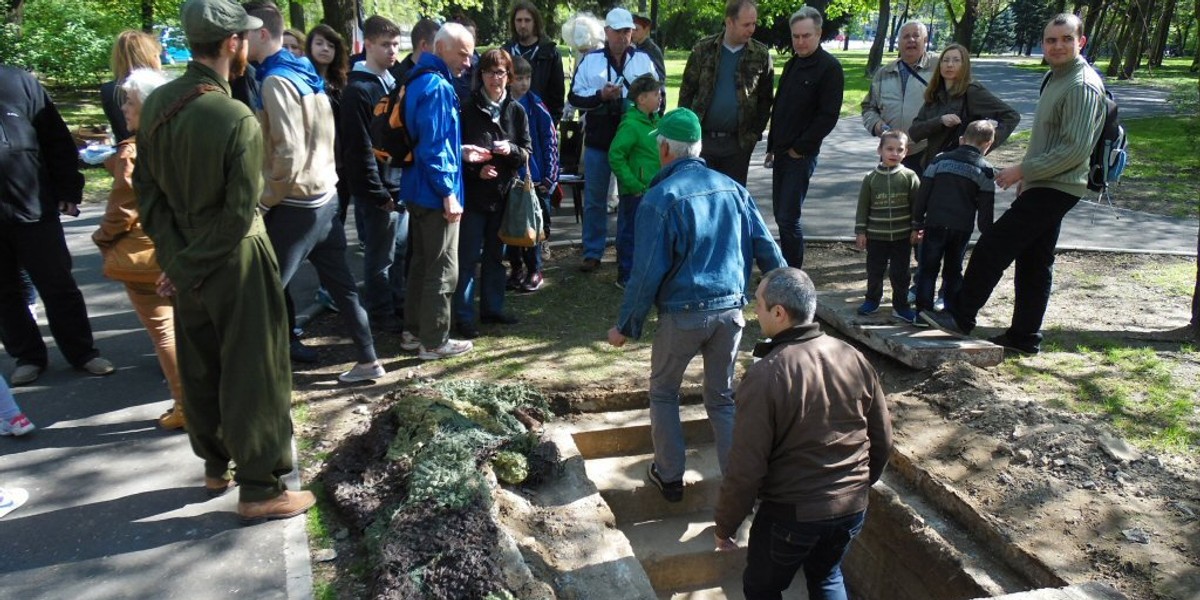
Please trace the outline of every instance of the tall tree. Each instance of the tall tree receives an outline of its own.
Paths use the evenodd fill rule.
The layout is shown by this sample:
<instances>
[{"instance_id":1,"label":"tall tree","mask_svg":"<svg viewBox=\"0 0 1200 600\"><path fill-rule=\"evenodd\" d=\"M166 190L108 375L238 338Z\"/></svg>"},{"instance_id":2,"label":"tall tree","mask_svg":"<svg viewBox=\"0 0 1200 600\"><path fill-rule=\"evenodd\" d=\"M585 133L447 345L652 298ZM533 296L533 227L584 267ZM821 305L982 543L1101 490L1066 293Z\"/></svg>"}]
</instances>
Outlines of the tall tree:
<instances>
[{"instance_id":1,"label":"tall tree","mask_svg":"<svg viewBox=\"0 0 1200 600\"><path fill-rule=\"evenodd\" d=\"M322 22L328 25L341 34L349 46L352 42L353 33L357 25L357 19L356 10L357 0L321 0L323 15Z\"/></svg>"},{"instance_id":2,"label":"tall tree","mask_svg":"<svg viewBox=\"0 0 1200 600\"><path fill-rule=\"evenodd\" d=\"M141 0L141 30L147 33L153 33L154 19L154 4L153 0Z\"/></svg>"},{"instance_id":3,"label":"tall tree","mask_svg":"<svg viewBox=\"0 0 1200 600\"><path fill-rule=\"evenodd\" d=\"M1154 0L1133 0L1131 4L1130 15L1129 35L1123 48L1123 64L1119 74L1119 79L1131 79L1140 64L1149 28L1147 24L1154 8Z\"/></svg>"},{"instance_id":4,"label":"tall tree","mask_svg":"<svg viewBox=\"0 0 1200 600\"><path fill-rule=\"evenodd\" d=\"M972 40L979 13L979 0L963 0L962 12L960 17L955 19L951 0L945 0L948 15L953 25L954 33L954 41L970 50L972 49Z\"/></svg>"},{"instance_id":5,"label":"tall tree","mask_svg":"<svg viewBox=\"0 0 1200 600\"><path fill-rule=\"evenodd\" d=\"M875 35L870 51L866 71L867 76L872 76L882 63L884 41L887 36L888 27L890 22L890 0L879 0L879 13Z\"/></svg>"},{"instance_id":6,"label":"tall tree","mask_svg":"<svg viewBox=\"0 0 1200 600\"><path fill-rule=\"evenodd\" d=\"M1177 0L1165 0L1165 4L1162 8L1149 49L1148 64L1152 67L1161 67L1168 40L1172 22L1176 11Z\"/></svg>"},{"instance_id":7,"label":"tall tree","mask_svg":"<svg viewBox=\"0 0 1200 600\"><path fill-rule=\"evenodd\" d=\"M5 12L5 23L9 23L21 25L23 21L23 16L24 0L4 0Z\"/></svg>"}]
</instances>

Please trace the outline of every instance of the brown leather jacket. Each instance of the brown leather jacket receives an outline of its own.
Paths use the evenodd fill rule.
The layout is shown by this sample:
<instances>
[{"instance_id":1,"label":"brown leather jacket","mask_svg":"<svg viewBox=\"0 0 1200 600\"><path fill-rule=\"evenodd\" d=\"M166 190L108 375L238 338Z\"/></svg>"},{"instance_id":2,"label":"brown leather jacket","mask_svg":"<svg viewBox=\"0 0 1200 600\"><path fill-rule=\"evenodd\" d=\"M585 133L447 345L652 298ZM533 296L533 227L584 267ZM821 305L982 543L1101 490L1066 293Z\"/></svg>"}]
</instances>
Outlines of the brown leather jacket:
<instances>
[{"instance_id":1,"label":"brown leather jacket","mask_svg":"<svg viewBox=\"0 0 1200 600\"><path fill-rule=\"evenodd\" d=\"M105 161L105 166L113 176L113 182L105 212L92 238L100 249L104 260L103 271L105 276L118 281L138 283L154 283L161 273L156 257L153 243L142 229L137 207L137 201L131 180L137 153L136 138L130 138L118 144L116 153Z\"/></svg>"}]
</instances>

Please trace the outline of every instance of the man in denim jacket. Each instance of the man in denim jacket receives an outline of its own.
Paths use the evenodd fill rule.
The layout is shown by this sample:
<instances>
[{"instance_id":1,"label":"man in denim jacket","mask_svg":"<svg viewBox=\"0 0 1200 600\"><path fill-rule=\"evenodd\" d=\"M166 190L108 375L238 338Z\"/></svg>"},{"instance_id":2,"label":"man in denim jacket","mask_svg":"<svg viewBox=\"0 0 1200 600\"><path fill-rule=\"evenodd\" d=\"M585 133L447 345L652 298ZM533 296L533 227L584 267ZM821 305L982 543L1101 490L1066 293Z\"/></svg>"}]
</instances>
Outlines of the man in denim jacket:
<instances>
[{"instance_id":1,"label":"man in denim jacket","mask_svg":"<svg viewBox=\"0 0 1200 600\"><path fill-rule=\"evenodd\" d=\"M784 259L748 191L730 178L707 167L701 156L701 126L696 113L681 107L664 115L656 132L660 160L663 166L644 196L637 213L633 264L617 323L608 333L608 343L620 348L629 337L639 338L651 306L656 305L660 316L651 359L650 412L655 459L649 468L649 477L669 502L682 500L686 449L678 410L680 385L687 365L698 352L704 357L704 403L714 431L722 471L730 449L734 410L732 384L734 363L745 321L741 308L746 305L753 261L763 273L784 265Z\"/></svg>"}]
</instances>

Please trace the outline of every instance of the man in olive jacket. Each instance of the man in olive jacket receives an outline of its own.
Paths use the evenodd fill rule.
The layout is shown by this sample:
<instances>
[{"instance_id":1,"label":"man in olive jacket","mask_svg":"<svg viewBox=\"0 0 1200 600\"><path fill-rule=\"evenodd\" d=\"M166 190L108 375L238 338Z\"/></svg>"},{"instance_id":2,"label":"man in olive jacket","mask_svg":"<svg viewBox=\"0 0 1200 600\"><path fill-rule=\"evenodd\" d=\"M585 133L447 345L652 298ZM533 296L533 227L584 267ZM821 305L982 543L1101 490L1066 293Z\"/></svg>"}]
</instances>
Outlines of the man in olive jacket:
<instances>
[{"instance_id":1,"label":"man in olive jacket","mask_svg":"<svg viewBox=\"0 0 1200 600\"><path fill-rule=\"evenodd\" d=\"M691 109L700 118L704 134L702 156L710 168L719 171L745 186L752 152L759 141L770 117L773 100L774 74L769 48L752 38L757 20L757 5L751 0L730 0L726 3L724 32L703 38L693 48L686 65L679 93L679 106Z\"/></svg>"},{"instance_id":2,"label":"man in olive jacket","mask_svg":"<svg viewBox=\"0 0 1200 600\"><path fill-rule=\"evenodd\" d=\"M214 496L228 490L230 461L237 463L233 479L241 486L237 511L243 523L296 516L316 502L311 492L288 492L280 478L292 470L291 375L285 307L276 258L256 206L262 196L263 138L259 124L249 108L232 98L228 78L242 73L247 62L246 32L264 26L233 0L187 0L181 10L181 21L195 57L181 77L162 86L145 101L139 134L140 157L133 175L143 226L155 244L164 274L159 283L159 294L174 295L180 373L186 396L184 410L193 451L205 461L205 489Z\"/></svg>"}]
</instances>

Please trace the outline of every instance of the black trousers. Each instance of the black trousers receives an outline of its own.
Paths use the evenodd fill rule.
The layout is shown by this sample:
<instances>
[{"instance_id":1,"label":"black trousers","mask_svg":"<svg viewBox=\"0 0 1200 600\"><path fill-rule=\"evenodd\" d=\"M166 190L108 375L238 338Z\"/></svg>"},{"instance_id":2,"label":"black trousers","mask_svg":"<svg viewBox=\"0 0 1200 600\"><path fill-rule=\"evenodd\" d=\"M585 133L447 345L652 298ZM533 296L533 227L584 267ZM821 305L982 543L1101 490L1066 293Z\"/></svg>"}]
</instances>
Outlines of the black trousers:
<instances>
[{"instance_id":1,"label":"black trousers","mask_svg":"<svg viewBox=\"0 0 1200 600\"><path fill-rule=\"evenodd\" d=\"M56 218L36 223L0 224L0 338L7 352L16 359L18 365L33 365L45 368L48 362L47 348L36 323L28 310L28 303L22 284L20 269L24 268L45 305L45 314L58 347L70 364L78 368L100 354L95 348L84 299L72 275L72 260L67 247L61 224Z\"/></svg>"},{"instance_id":2,"label":"black trousers","mask_svg":"<svg viewBox=\"0 0 1200 600\"><path fill-rule=\"evenodd\" d=\"M710 134L702 138L701 158L705 160L708 167L721 173L736 181L744 187L747 182L749 165L753 148L746 150L742 149L736 134L718 137Z\"/></svg>"},{"instance_id":3,"label":"black trousers","mask_svg":"<svg viewBox=\"0 0 1200 600\"><path fill-rule=\"evenodd\" d=\"M909 238L893 241L867 240L867 286L866 299L877 302L881 301L883 293L883 280L885 272L888 274L892 293L892 306L894 310L908 309L907 293L909 285L910 245Z\"/></svg>"},{"instance_id":4,"label":"black trousers","mask_svg":"<svg viewBox=\"0 0 1200 600\"><path fill-rule=\"evenodd\" d=\"M1055 250L1063 218L1080 201L1078 197L1048 188L1035 188L1021 193L1008 210L980 238L973 251L965 273L961 290L955 299L947 302L949 311L966 333L975 327L978 312L985 304L1007 268L1015 263L1014 278L1015 298L1011 324L1006 334L1015 343L1040 345L1042 337L1040 331L1052 287Z\"/></svg>"}]
</instances>

